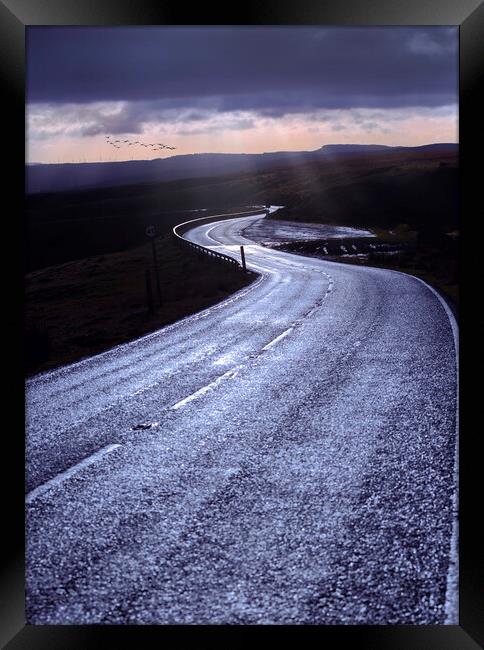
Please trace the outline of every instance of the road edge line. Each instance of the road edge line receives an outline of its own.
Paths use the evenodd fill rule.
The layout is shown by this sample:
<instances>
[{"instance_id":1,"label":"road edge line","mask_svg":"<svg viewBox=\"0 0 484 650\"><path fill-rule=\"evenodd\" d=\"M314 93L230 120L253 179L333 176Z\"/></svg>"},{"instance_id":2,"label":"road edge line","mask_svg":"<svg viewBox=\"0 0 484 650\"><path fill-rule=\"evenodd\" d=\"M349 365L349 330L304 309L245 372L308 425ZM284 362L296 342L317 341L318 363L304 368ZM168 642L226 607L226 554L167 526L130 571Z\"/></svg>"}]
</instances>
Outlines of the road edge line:
<instances>
[{"instance_id":1,"label":"road edge line","mask_svg":"<svg viewBox=\"0 0 484 650\"><path fill-rule=\"evenodd\" d=\"M82 460L77 464L58 474L46 482L38 486L26 495L25 500L26 504L29 505L39 497L54 487L59 485L72 476L83 469L91 465L104 456L109 453L120 447L122 445L113 443L102 448L90 456Z\"/></svg>"},{"instance_id":2,"label":"road edge line","mask_svg":"<svg viewBox=\"0 0 484 650\"><path fill-rule=\"evenodd\" d=\"M444 625L459 625L459 619L459 494L459 369L459 331L457 321L451 308L443 296L429 284L419 277L391 269L387 269L406 276L414 278L430 290L438 299L442 305L449 319L453 335L456 358L456 417L453 480L455 487L451 498L453 520L450 544L450 553L446 584L445 603L444 607L445 615Z\"/></svg>"}]
</instances>

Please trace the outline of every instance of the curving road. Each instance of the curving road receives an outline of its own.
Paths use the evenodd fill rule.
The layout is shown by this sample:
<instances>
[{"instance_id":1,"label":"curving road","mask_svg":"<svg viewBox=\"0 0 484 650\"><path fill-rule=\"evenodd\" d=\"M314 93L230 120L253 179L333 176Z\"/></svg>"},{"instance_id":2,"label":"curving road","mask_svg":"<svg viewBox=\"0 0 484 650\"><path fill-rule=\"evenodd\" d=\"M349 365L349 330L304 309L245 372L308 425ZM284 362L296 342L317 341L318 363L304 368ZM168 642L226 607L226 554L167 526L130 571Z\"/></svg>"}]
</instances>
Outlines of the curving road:
<instances>
[{"instance_id":1,"label":"curving road","mask_svg":"<svg viewBox=\"0 0 484 650\"><path fill-rule=\"evenodd\" d=\"M456 529L456 325L442 301L428 286L413 277L385 270L351 266L264 249L243 237L243 230L259 216L202 225L185 235L194 241L238 256L239 244L244 244L248 266L262 274L252 285L214 307L109 352L39 376L27 382L27 622L38 624L171 624L175 623L418 624L455 623L457 602Z\"/></svg>"}]
</instances>

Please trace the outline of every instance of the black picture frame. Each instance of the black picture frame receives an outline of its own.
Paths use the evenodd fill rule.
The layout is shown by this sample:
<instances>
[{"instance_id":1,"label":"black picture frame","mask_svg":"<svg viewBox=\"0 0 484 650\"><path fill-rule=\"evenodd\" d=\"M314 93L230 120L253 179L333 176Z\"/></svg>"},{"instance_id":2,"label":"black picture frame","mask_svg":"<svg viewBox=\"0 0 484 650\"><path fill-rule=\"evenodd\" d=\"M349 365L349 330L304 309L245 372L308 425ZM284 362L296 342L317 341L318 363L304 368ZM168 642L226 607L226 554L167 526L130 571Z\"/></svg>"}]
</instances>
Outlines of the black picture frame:
<instances>
[{"instance_id":1,"label":"black picture frame","mask_svg":"<svg viewBox=\"0 0 484 650\"><path fill-rule=\"evenodd\" d=\"M16 309L17 319L12 319L12 339L22 331L23 262L21 252L23 238L22 211L25 184L24 171L25 158L21 143L25 136L24 51L25 28L30 25L179 25L284 24L315 25L460 25L460 122L459 126L463 240L461 252L461 277L474 278L479 266L467 252L476 234L472 216L478 188L479 134L481 106L476 96L483 77L484 47L484 4L478 0L301 0L289 3L276 0L245 1L229 8L201 3L188 10L181 3L143 0L0 0L0 65L5 92L2 110L10 142L4 199L13 198L13 207L9 209L8 229L4 235L12 245L15 260L4 273L4 300L10 314ZM2 473L5 482L3 494L10 511L3 535L4 549L0 587L0 643L10 650L45 648L68 650L115 647L119 644L142 648L165 644L169 647L244 647L254 638L273 643L275 632L281 632L286 643L306 644L306 633L311 634L311 643L330 648L341 645L374 650L470 650L484 646L484 597L480 573L482 543L477 534L480 457L477 453L478 432L472 423L472 410L479 402L469 389L462 391L463 377L476 354L471 341L471 322L475 325L475 317L465 315L469 307L471 288L466 279L462 286L461 318L460 505L460 624L455 626L304 626L239 626L235 629L221 626L33 626L25 624L24 599L24 494L23 486L24 456L23 436L24 426L22 364L14 364L9 381L14 417L9 425L4 427L4 468L10 465L12 476Z\"/></svg>"}]
</instances>

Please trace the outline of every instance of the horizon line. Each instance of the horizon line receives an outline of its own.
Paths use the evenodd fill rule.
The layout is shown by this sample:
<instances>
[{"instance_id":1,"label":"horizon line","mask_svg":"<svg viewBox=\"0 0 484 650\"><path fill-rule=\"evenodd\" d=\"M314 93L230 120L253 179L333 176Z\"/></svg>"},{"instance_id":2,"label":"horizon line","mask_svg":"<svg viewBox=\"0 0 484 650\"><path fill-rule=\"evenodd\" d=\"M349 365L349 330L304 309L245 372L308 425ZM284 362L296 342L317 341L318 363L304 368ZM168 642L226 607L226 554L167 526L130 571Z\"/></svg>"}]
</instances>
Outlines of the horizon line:
<instances>
[{"instance_id":1,"label":"horizon line","mask_svg":"<svg viewBox=\"0 0 484 650\"><path fill-rule=\"evenodd\" d=\"M25 162L25 166L34 165L66 165L73 164L77 165L84 164L102 164L132 162L150 162L158 160L169 160L170 158L184 156L209 155L261 155L283 153L314 153L326 147L348 147L352 146L369 147L396 148L415 149L435 145L459 145L459 141L455 142L443 141L445 142L430 142L420 145L379 144L375 143L370 144L364 143L331 143L325 144L316 149L310 150L280 150L260 152L209 152L211 151L175 154L161 158L113 160L67 161L45 162L39 161Z\"/></svg>"}]
</instances>

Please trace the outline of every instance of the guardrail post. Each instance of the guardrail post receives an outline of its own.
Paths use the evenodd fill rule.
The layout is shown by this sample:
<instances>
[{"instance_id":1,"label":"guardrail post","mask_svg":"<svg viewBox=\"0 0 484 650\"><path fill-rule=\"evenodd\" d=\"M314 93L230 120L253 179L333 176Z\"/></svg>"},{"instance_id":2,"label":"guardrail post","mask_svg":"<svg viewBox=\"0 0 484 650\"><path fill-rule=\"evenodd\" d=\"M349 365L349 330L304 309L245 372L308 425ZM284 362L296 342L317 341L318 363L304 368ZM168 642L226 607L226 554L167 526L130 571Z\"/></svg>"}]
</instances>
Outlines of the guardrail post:
<instances>
[{"instance_id":1,"label":"guardrail post","mask_svg":"<svg viewBox=\"0 0 484 650\"><path fill-rule=\"evenodd\" d=\"M220 253L189 241L182 236L185 231L189 229L185 227L197 223L210 223L217 220L221 217L225 217L236 218L242 216L247 216L256 214L260 214L260 210L251 210L237 213L215 215L195 219L176 225L172 231L172 236L176 239L177 243L180 247L190 248L193 252L201 258L201 260L209 265L211 260L217 260L227 267L239 270L242 266L243 271L247 272L245 260L245 254L242 245L241 250L242 265L240 265L237 259Z\"/></svg>"},{"instance_id":2,"label":"guardrail post","mask_svg":"<svg viewBox=\"0 0 484 650\"><path fill-rule=\"evenodd\" d=\"M240 249L242 262L243 271L246 272L246 263L245 258L244 247L240 245Z\"/></svg>"}]
</instances>

